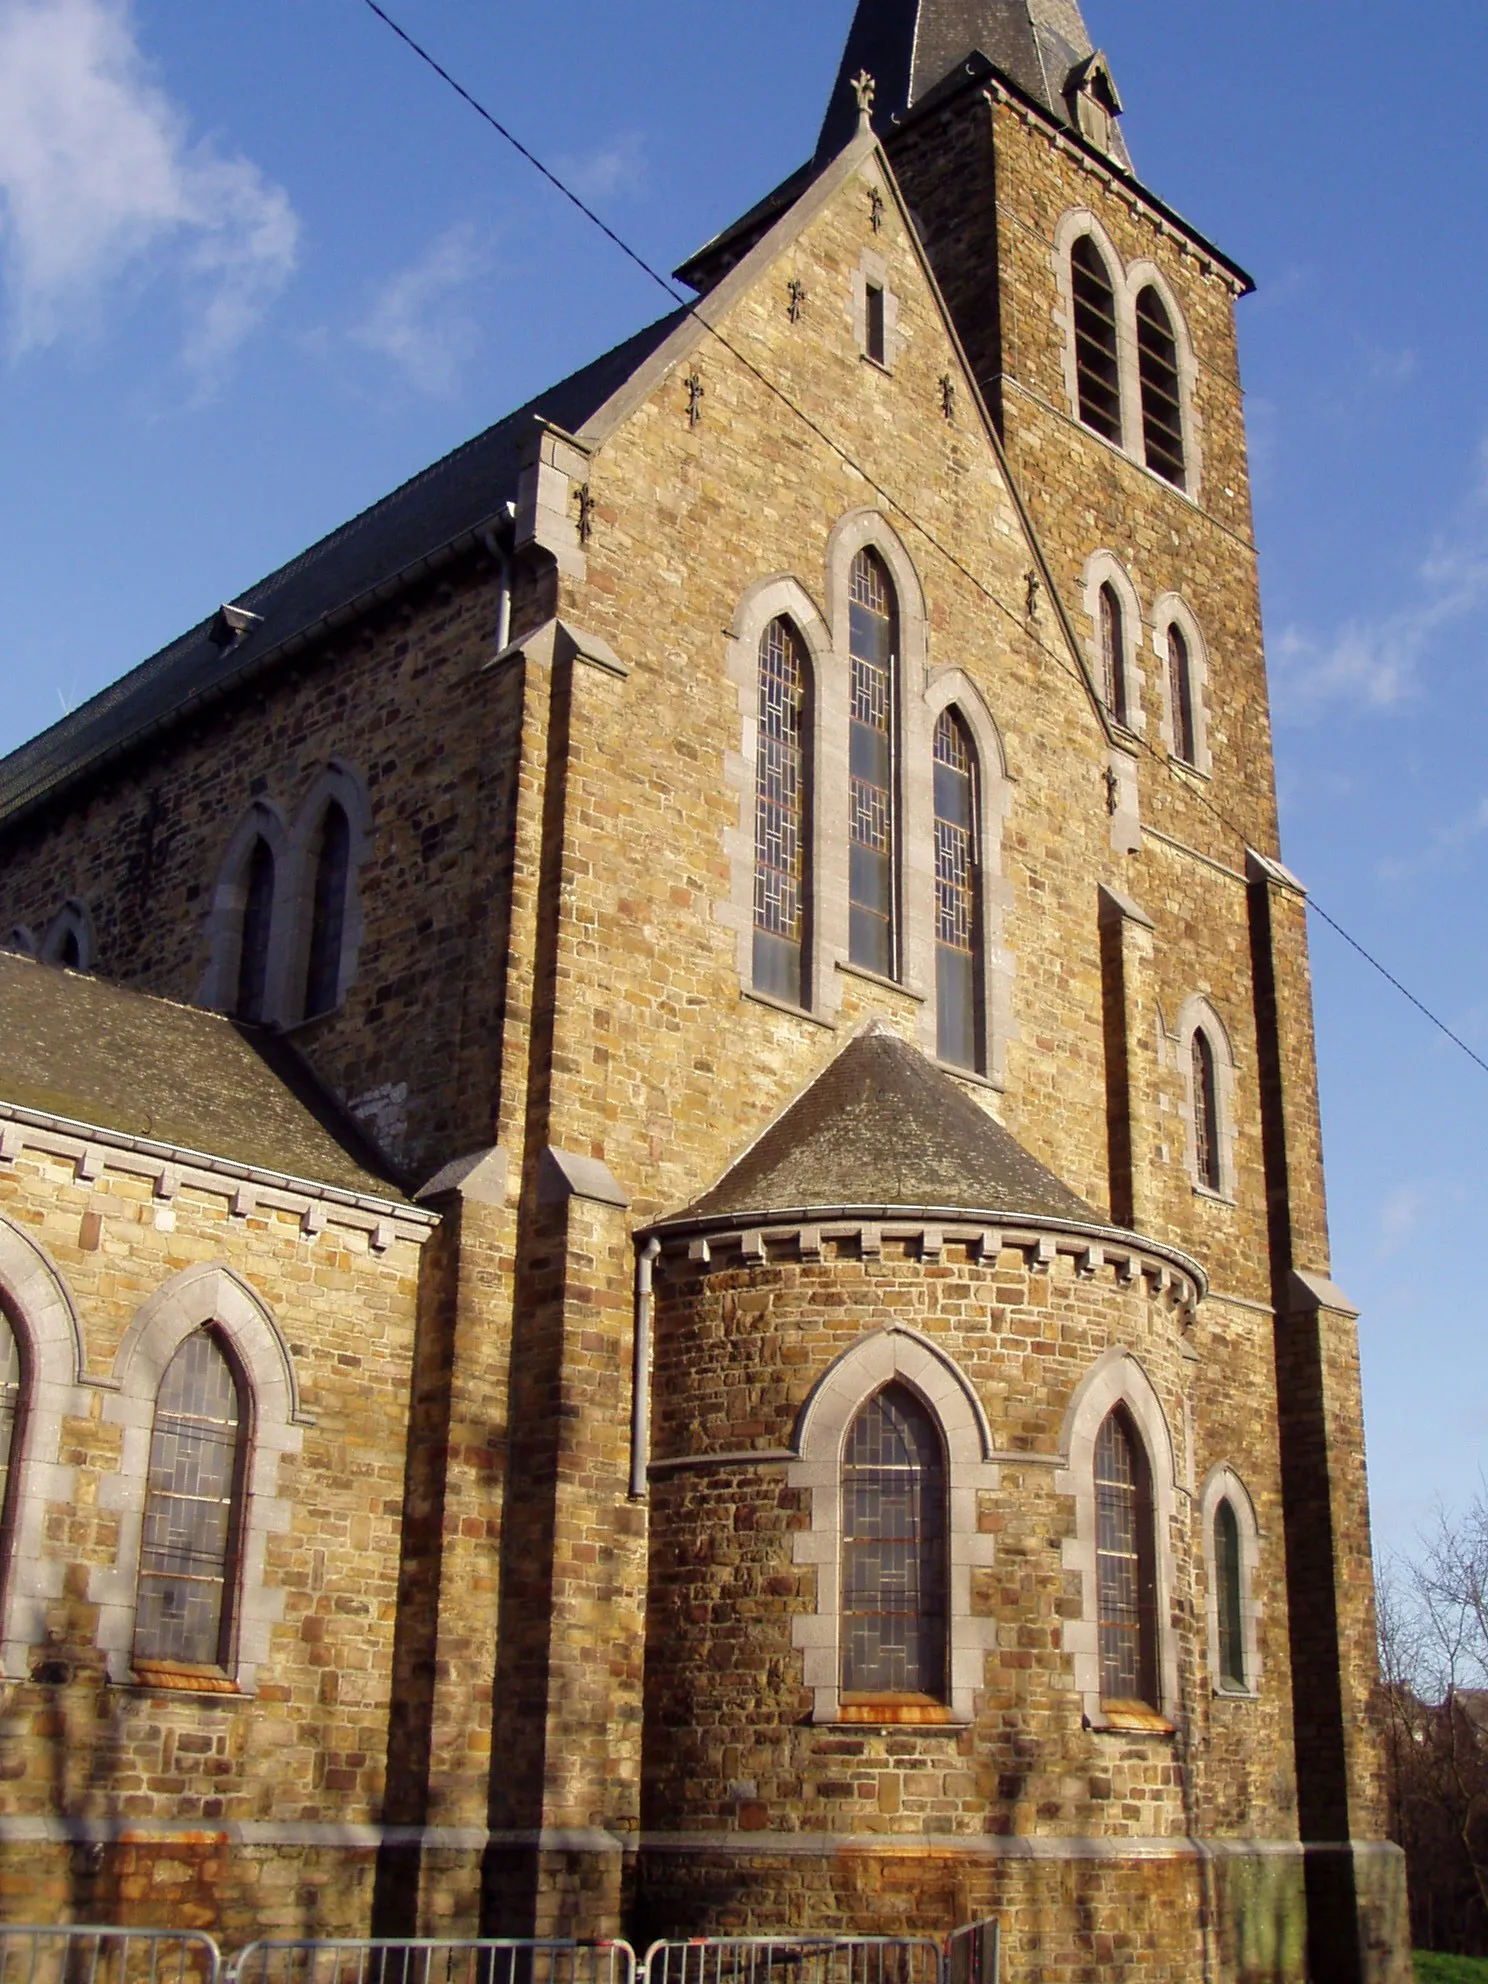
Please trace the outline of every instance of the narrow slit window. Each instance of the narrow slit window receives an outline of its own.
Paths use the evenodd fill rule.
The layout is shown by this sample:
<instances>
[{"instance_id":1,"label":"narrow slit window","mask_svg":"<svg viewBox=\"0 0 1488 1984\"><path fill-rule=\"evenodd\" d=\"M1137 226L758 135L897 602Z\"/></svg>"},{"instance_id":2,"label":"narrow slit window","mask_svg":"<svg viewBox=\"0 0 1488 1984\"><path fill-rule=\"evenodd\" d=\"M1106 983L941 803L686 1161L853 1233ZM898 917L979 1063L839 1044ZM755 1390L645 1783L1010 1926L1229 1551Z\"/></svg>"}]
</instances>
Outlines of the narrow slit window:
<instances>
[{"instance_id":1,"label":"narrow slit window","mask_svg":"<svg viewBox=\"0 0 1488 1984\"><path fill-rule=\"evenodd\" d=\"M1114 587L1107 583L1102 585L1099 596L1100 644L1102 671L1102 694L1107 708L1116 721L1126 724L1128 717L1125 683L1125 634L1122 607Z\"/></svg>"},{"instance_id":2,"label":"narrow slit window","mask_svg":"<svg viewBox=\"0 0 1488 1984\"><path fill-rule=\"evenodd\" d=\"M946 1479L942 1443L928 1411L905 1386L891 1384L869 1401L849 1430L843 1463L842 1608L842 1688L844 1696L921 1696L943 1700L946 1675Z\"/></svg>"},{"instance_id":3,"label":"narrow slit window","mask_svg":"<svg viewBox=\"0 0 1488 1984\"><path fill-rule=\"evenodd\" d=\"M1078 403L1081 420L1107 440L1120 444L1122 433L1115 293L1104 259L1092 238L1085 234L1075 243L1071 256Z\"/></svg>"},{"instance_id":4,"label":"narrow slit window","mask_svg":"<svg viewBox=\"0 0 1488 1984\"><path fill-rule=\"evenodd\" d=\"M249 859L242 924L237 993L235 1011L239 1018L249 1022L261 1022L265 1015L270 937L275 887L275 860L269 844L261 836L256 839Z\"/></svg>"},{"instance_id":5,"label":"narrow slit window","mask_svg":"<svg viewBox=\"0 0 1488 1984\"><path fill-rule=\"evenodd\" d=\"M324 813L318 838L304 1012L307 1018L333 1010L339 1000L341 963L350 869L350 825L344 809L332 800Z\"/></svg>"},{"instance_id":6,"label":"narrow slit window","mask_svg":"<svg viewBox=\"0 0 1488 1984\"><path fill-rule=\"evenodd\" d=\"M897 611L892 585L881 559L869 549L859 553L852 568L850 611L851 674L849 760L850 795L849 955L852 963L885 976L895 976L897 957L897 830L895 792L897 772Z\"/></svg>"},{"instance_id":7,"label":"narrow slit window","mask_svg":"<svg viewBox=\"0 0 1488 1984\"><path fill-rule=\"evenodd\" d=\"M63 968L74 971L81 970L81 948L76 931L70 928L62 935L57 956L57 963Z\"/></svg>"},{"instance_id":8,"label":"narrow slit window","mask_svg":"<svg viewBox=\"0 0 1488 1984\"><path fill-rule=\"evenodd\" d=\"M1168 311L1156 288L1149 285L1139 295L1136 311L1144 441L1147 466L1180 488L1186 477L1177 346Z\"/></svg>"},{"instance_id":9,"label":"narrow slit window","mask_svg":"<svg viewBox=\"0 0 1488 1984\"><path fill-rule=\"evenodd\" d=\"M1095 1459L1099 1649L1102 1700L1112 1704L1130 1703L1157 1709L1155 1557L1150 1471L1142 1445L1125 1411L1119 1407L1106 1418L1097 1435Z\"/></svg>"},{"instance_id":10,"label":"narrow slit window","mask_svg":"<svg viewBox=\"0 0 1488 1984\"><path fill-rule=\"evenodd\" d=\"M884 290L881 286L869 283L866 287L865 348L868 357L881 366L887 364L886 300Z\"/></svg>"},{"instance_id":11,"label":"narrow slit window","mask_svg":"<svg viewBox=\"0 0 1488 1984\"><path fill-rule=\"evenodd\" d=\"M938 718L934 735L934 772L936 903L937 1052L942 1061L974 1071L982 1065L982 1005L980 980L978 823L979 807L978 770L974 747L966 725L956 712L947 708Z\"/></svg>"},{"instance_id":12,"label":"narrow slit window","mask_svg":"<svg viewBox=\"0 0 1488 1984\"><path fill-rule=\"evenodd\" d=\"M225 1666L231 1627L230 1586L241 1485L243 1414L236 1375L210 1330L201 1329L184 1339L163 1376L155 1408L141 1546L134 1646L135 1660Z\"/></svg>"},{"instance_id":13,"label":"narrow slit window","mask_svg":"<svg viewBox=\"0 0 1488 1984\"><path fill-rule=\"evenodd\" d=\"M1218 1504L1214 1519L1213 1557L1216 1588L1220 1681L1221 1687L1244 1691L1247 1687L1242 1608L1241 1553L1238 1521L1230 1501L1224 1498Z\"/></svg>"},{"instance_id":14,"label":"narrow slit window","mask_svg":"<svg viewBox=\"0 0 1488 1984\"><path fill-rule=\"evenodd\" d=\"M805 736L806 664L800 635L789 620L777 617L764 632L759 659L756 784L753 978L754 988L801 1006L807 994L804 974L806 798Z\"/></svg>"},{"instance_id":15,"label":"narrow slit window","mask_svg":"<svg viewBox=\"0 0 1488 1984\"><path fill-rule=\"evenodd\" d=\"M1215 1055L1211 1044L1203 1028L1194 1031L1192 1043L1192 1097L1196 1170L1199 1182L1208 1189L1217 1193L1221 1190L1221 1171L1218 1129L1218 1106Z\"/></svg>"},{"instance_id":16,"label":"narrow slit window","mask_svg":"<svg viewBox=\"0 0 1488 1984\"><path fill-rule=\"evenodd\" d=\"M1180 628L1175 624L1169 627L1167 634L1173 754L1186 765L1195 765L1197 747L1192 662L1188 641Z\"/></svg>"},{"instance_id":17,"label":"narrow slit window","mask_svg":"<svg viewBox=\"0 0 1488 1984\"><path fill-rule=\"evenodd\" d=\"M9 1515L10 1491L13 1459L19 1452L18 1438L21 1421L24 1390L24 1375L20 1344L8 1316L0 1308L0 1539L8 1536L10 1528Z\"/></svg>"}]
</instances>

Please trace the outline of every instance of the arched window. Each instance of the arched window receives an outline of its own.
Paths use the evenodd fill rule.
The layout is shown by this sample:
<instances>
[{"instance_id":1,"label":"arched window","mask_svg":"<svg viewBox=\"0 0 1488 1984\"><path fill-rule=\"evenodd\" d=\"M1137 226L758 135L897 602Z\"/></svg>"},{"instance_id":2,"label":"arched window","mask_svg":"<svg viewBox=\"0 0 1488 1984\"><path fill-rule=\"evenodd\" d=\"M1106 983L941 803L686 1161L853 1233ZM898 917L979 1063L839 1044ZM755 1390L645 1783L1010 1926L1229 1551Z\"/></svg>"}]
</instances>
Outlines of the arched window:
<instances>
[{"instance_id":1,"label":"arched window","mask_svg":"<svg viewBox=\"0 0 1488 1984\"><path fill-rule=\"evenodd\" d=\"M1104 259L1090 234L1079 237L1071 251L1071 265L1079 418L1107 440L1120 444L1122 433L1116 316L1114 289Z\"/></svg>"},{"instance_id":2,"label":"arched window","mask_svg":"<svg viewBox=\"0 0 1488 1984\"><path fill-rule=\"evenodd\" d=\"M1234 1508L1229 1499L1221 1499L1214 1513L1213 1566L1215 1580L1220 1686L1226 1689L1244 1690L1248 1687L1242 1602L1242 1574L1240 1532Z\"/></svg>"},{"instance_id":3,"label":"arched window","mask_svg":"<svg viewBox=\"0 0 1488 1984\"><path fill-rule=\"evenodd\" d=\"M934 776L936 899L937 1052L940 1060L973 1070L981 1067L981 988L980 984L978 820L980 800L974 744L963 720L949 707L940 714L934 731Z\"/></svg>"},{"instance_id":4,"label":"arched window","mask_svg":"<svg viewBox=\"0 0 1488 1984\"><path fill-rule=\"evenodd\" d=\"M242 1478L244 1418L237 1375L211 1330L201 1327L182 1340L164 1373L155 1406L140 1552L133 1653L135 1661L227 1666L232 1623L231 1578Z\"/></svg>"},{"instance_id":5,"label":"arched window","mask_svg":"<svg viewBox=\"0 0 1488 1984\"><path fill-rule=\"evenodd\" d=\"M946 1687L946 1473L941 1440L928 1411L906 1386L891 1383L869 1400L848 1430L844 1451L842 1494L841 1651L843 1696L920 1695L943 1701Z\"/></svg>"},{"instance_id":6,"label":"arched window","mask_svg":"<svg viewBox=\"0 0 1488 1984\"><path fill-rule=\"evenodd\" d=\"M1210 1041L1203 1028L1195 1028L1192 1040L1192 1067L1191 1071L1195 1167L1199 1181L1208 1189L1217 1193L1222 1189L1222 1177L1215 1055Z\"/></svg>"},{"instance_id":7,"label":"arched window","mask_svg":"<svg viewBox=\"0 0 1488 1984\"><path fill-rule=\"evenodd\" d=\"M1180 488L1186 477L1177 347L1169 314L1157 289L1151 284L1141 291L1136 304L1139 368L1146 465Z\"/></svg>"},{"instance_id":8,"label":"arched window","mask_svg":"<svg viewBox=\"0 0 1488 1984\"><path fill-rule=\"evenodd\" d=\"M248 862L246 889L242 920L237 992L234 1009L238 1018L251 1022L261 1022L265 1015L270 939L275 887L275 859L268 842L261 836L256 839Z\"/></svg>"},{"instance_id":9,"label":"arched window","mask_svg":"<svg viewBox=\"0 0 1488 1984\"><path fill-rule=\"evenodd\" d=\"M885 976L897 975L897 847L895 795L897 742L897 604L887 569L875 551L864 549L853 561L850 597L850 962Z\"/></svg>"},{"instance_id":10,"label":"arched window","mask_svg":"<svg viewBox=\"0 0 1488 1984\"><path fill-rule=\"evenodd\" d=\"M320 826L315 857L312 912L304 1011L306 1019L332 1010L338 1002L350 863L351 827L344 809L334 801L327 805Z\"/></svg>"},{"instance_id":11,"label":"arched window","mask_svg":"<svg viewBox=\"0 0 1488 1984\"><path fill-rule=\"evenodd\" d=\"M1125 684L1125 634L1121 603L1114 587L1108 582L1101 586L1099 595L1100 647L1102 670L1102 696L1108 710L1118 722L1125 723L1127 719Z\"/></svg>"},{"instance_id":12,"label":"arched window","mask_svg":"<svg viewBox=\"0 0 1488 1984\"><path fill-rule=\"evenodd\" d=\"M1100 1686L1103 1703L1137 1703L1158 1708L1155 1547L1151 1475L1146 1453L1129 1415L1119 1405L1103 1421L1095 1442L1095 1465Z\"/></svg>"},{"instance_id":13,"label":"arched window","mask_svg":"<svg viewBox=\"0 0 1488 1984\"><path fill-rule=\"evenodd\" d=\"M756 989L800 1005L804 1002L806 788L805 745L806 660L801 636L788 618L778 617L770 622L761 640L758 677L758 730L756 778L753 982Z\"/></svg>"},{"instance_id":14,"label":"arched window","mask_svg":"<svg viewBox=\"0 0 1488 1984\"><path fill-rule=\"evenodd\" d=\"M4 1309L0 1307L0 1542L8 1538L12 1529L8 1519L12 1453L18 1451L18 1434L24 1390L24 1378L20 1342ZM0 1564L0 1581L4 1567Z\"/></svg>"},{"instance_id":15,"label":"arched window","mask_svg":"<svg viewBox=\"0 0 1488 1984\"><path fill-rule=\"evenodd\" d=\"M1197 747L1192 662L1187 639L1179 626L1175 623L1169 626L1167 635L1173 755L1186 764L1195 765Z\"/></svg>"}]
</instances>

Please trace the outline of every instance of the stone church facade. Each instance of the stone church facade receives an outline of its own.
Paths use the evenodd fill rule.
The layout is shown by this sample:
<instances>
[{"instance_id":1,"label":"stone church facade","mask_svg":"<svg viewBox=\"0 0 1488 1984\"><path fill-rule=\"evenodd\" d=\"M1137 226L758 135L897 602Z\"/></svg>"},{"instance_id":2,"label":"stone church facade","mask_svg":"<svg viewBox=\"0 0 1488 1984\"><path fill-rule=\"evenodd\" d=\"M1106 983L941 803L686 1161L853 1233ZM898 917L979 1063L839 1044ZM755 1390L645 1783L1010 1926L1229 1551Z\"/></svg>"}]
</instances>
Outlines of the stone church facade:
<instances>
[{"instance_id":1,"label":"stone church facade","mask_svg":"<svg viewBox=\"0 0 1488 1984\"><path fill-rule=\"evenodd\" d=\"M1247 277L1133 175L1115 80L1071 0L861 0L815 158L682 271L700 299L540 396L213 616L0 766L0 1438L6 1443L0 1611L0 1912L288 1933L695 1934L777 1928L931 1933L997 1913L1012 1974L1352 1980L1406 1975L1403 1872L1387 1844L1372 1727L1373 1605L1354 1311L1330 1280L1302 889L1280 861L1235 327Z\"/></svg>"}]
</instances>

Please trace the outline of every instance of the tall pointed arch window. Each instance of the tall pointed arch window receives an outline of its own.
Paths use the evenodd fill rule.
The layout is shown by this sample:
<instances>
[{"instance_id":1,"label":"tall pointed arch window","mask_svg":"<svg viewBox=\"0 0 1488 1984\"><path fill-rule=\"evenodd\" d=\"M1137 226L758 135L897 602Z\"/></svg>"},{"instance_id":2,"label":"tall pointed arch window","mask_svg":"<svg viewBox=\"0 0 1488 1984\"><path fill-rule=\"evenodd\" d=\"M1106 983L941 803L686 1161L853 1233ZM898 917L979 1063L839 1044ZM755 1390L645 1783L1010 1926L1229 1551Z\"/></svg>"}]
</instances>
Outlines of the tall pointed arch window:
<instances>
[{"instance_id":1,"label":"tall pointed arch window","mask_svg":"<svg viewBox=\"0 0 1488 1984\"><path fill-rule=\"evenodd\" d=\"M1125 724L1128 720L1125 669L1125 632L1123 611L1119 597L1113 585L1108 582L1101 585L1099 594L1100 648L1102 677L1101 690L1107 709L1116 721Z\"/></svg>"},{"instance_id":2,"label":"tall pointed arch window","mask_svg":"<svg viewBox=\"0 0 1488 1984\"><path fill-rule=\"evenodd\" d=\"M946 1465L940 1435L927 1409L905 1385L891 1383L870 1399L849 1428L844 1449L842 1491L841 1652L843 1697L923 1696L939 1702L945 1697L947 1655L946 1520Z\"/></svg>"},{"instance_id":3,"label":"tall pointed arch window","mask_svg":"<svg viewBox=\"0 0 1488 1984\"><path fill-rule=\"evenodd\" d=\"M1102 1423L1095 1442L1095 1466L1100 1687L1103 1703L1158 1707L1155 1543L1151 1473L1145 1450L1129 1414L1118 1405Z\"/></svg>"},{"instance_id":4,"label":"tall pointed arch window","mask_svg":"<svg viewBox=\"0 0 1488 1984\"><path fill-rule=\"evenodd\" d=\"M19 1455L19 1440L25 1384L21 1345L10 1319L0 1306L0 1542L10 1534L9 1508L13 1461Z\"/></svg>"},{"instance_id":5,"label":"tall pointed arch window","mask_svg":"<svg viewBox=\"0 0 1488 1984\"><path fill-rule=\"evenodd\" d=\"M778 617L764 630L759 655L756 784L753 971L754 988L800 1006L807 995L803 966L806 908L806 722L807 667L802 638L789 618Z\"/></svg>"},{"instance_id":6,"label":"tall pointed arch window","mask_svg":"<svg viewBox=\"0 0 1488 1984\"><path fill-rule=\"evenodd\" d=\"M1136 307L1139 370L1146 465L1178 487L1183 487L1186 473L1177 346L1168 310L1157 289L1149 284L1138 296Z\"/></svg>"},{"instance_id":7,"label":"tall pointed arch window","mask_svg":"<svg viewBox=\"0 0 1488 1984\"><path fill-rule=\"evenodd\" d=\"M1107 440L1120 444L1122 433L1115 291L1103 257L1093 238L1086 233L1075 242L1071 255L1078 407L1081 420Z\"/></svg>"},{"instance_id":8,"label":"tall pointed arch window","mask_svg":"<svg viewBox=\"0 0 1488 1984\"><path fill-rule=\"evenodd\" d=\"M306 1019L331 1010L338 1004L350 869L351 830L345 810L333 800L325 808L316 842L311 924L304 1007Z\"/></svg>"},{"instance_id":9,"label":"tall pointed arch window","mask_svg":"<svg viewBox=\"0 0 1488 1984\"><path fill-rule=\"evenodd\" d=\"M1191 1073L1195 1169L1199 1182L1208 1190L1218 1193L1222 1188L1222 1171L1219 1132L1219 1113L1215 1056L1212 1044L1203 1028L1197 1027L1192 1038L1192 1064Z\"/></svg>"},{"instance_id":10,"label":"tall pointed arch window","mask_svg":"<svg viewBox=\"0 0 1488 1984\"><path fill-rule=\"evenodd\" d=\"M961 717L949 707L940 714L934 732L934 796L935 816L937 1052L940 1060L975 1071L982 1065L982 1011L979 928L980 913L978 764L970 733Z\"/></svg>"},{"instance_id":11,"label":"tall pointed arch window","mask_svg":"<svg viewBox=\"0 0 1488 1984\"><path fill-rule=\"evenodd\" d=\"M897 832L896 805L898 614L893 586L881 557L866 548L853 561L850 595L850 794L849 956L852 963L885 976L897 975Z\"/></svg>"},{"instance_id":12,"label":"tall pointed arch window","mask_svg":"<svg viewBox=\"0 0 1488 1984\"><path fill-rule=\"evenodd\" d=\"M1197 736L1192 659L1187 638L1175 622L1169 626L1167 633L1169 685L1173 755L1187 765L1195 765L1197 761Z\"/></svg>"},{"instance_id":13,"label":"tall pointed arch window","mask_svg":"<svg viewBox=\"0 0 1488 1984\"><path fill-rule=\"evenodd\" d=\"M1220 1679L1220 1687L1243 1692L1248 1686L1242 1595L1241 1541L1238 1521L1233 1505L1228 1498L1219 1501L1214 1515L1213 1556Z\"/></svg>"},{"instance_id":14,"label":"tall pointed arch window","mask_svg":"<svg viewBox=\"0 0 1488 1984\"><path fill-rule=\"evenodd\" d=\"M133 1655L136 1665L154 1663L227 1666L232 1623L231 1585L243 1482L245 1413L239 1378L213 1331L204 1327L185 1337L166 1368L155 1403L140 1553Z\"/></svg>"},{"instance_id":15,"label":"tall pointed arch window","mask_svg":"<svg viewBox=\"0 0 1488 1984\"><path fill-rule=\"evenodd\" d=\"M248 862L242 921L237 990L234 1010L239 1019L258 1023L265 1018L270 940L275 888L275 858L267 841L261 836L255 840Z\"/></svg>"}]
</instances>

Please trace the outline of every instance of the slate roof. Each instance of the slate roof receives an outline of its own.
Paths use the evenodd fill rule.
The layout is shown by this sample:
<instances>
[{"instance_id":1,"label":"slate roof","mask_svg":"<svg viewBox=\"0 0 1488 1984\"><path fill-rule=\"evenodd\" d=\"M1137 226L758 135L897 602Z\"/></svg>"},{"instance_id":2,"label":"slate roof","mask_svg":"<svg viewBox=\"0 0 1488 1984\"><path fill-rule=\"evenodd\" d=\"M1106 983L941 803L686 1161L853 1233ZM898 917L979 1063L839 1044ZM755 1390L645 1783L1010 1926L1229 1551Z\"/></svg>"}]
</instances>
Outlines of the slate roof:
<instances>
[{"instance_id":1,"label":"slate roof","mask_svg":"<svg viewBox=\"0 0 1488 1984\"><path fill-rule=\"evenodd\" d=\"M0 951L0 1103L385 1201L402 1201L405 1196L356 1126L318 1086L290 1045L271 1033L242 1027L226 1018Z\"/></svg>"},{"instance_id":2,"label":"slate roof","mask_svg":"<svg viewBox=\"0 0 1488 1984\"><path fill-rule=\"evenodd\" d=\"M1107 1227L1109 1222L1022 1147L1010 1133L979 1108L954 1081L891 1031L884 1029L859 1034L709 1191L668 1225L701 1219L846 1210L934 1209Z\"/></svg>"},{"instance_id":3,"label":"slate roof","mask_svg":"<svg viewBox=\"0 0 1488 1984\"><path fill-rule=\"evenodd\" d=\"M214 614L0 762L0 822L179 716L224 692L294 639L427 560L504 522L504 505L515 497L521 446L539 417L575 433L667 337L685 313L677 312L647 328L519 408L296 557L233 601L262 618L225 653L210 638Z\"/></svg>"}]
</instances>

